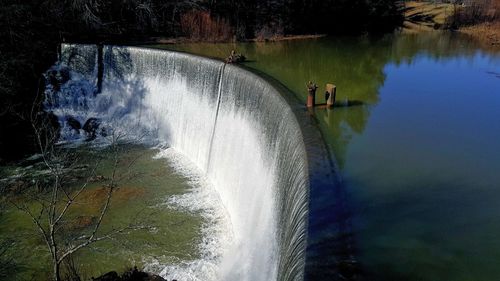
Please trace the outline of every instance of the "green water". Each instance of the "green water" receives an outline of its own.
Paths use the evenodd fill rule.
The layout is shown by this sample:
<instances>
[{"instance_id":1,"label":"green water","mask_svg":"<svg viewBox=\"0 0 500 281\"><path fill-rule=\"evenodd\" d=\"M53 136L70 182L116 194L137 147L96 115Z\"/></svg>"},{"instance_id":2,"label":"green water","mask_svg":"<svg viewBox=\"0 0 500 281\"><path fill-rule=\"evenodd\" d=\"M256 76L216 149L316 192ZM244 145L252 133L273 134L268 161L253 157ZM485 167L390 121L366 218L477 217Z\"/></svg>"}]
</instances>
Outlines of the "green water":
<instances>
[{"instance_id":1,"label":"green water","mask_svg":"<svg viewBox=\"0 0 500 281\"><path fill-rule=\"evenodd\" d=\"M500 52L481 48L476 42L467 37L446 33L428 33L415 35L392 35L377 39L361 38L326 38L311 40L259 43L223 44L189 44L153 47L173 49L223 59L234 49L247 57L246 66L271 76L283 84L304 102L307 93L305 84L311 79L319 85L317 101L323 102L324 85L331 82L337 86L337 105L333 110L315 109L315 115L339 166L343 188L349 195L354 215L351 219L356 249L354 253L369 280L455 280L497 280L500 273L500 142ZM327 222L319 229L312 229L311 239L336 239ZM312 269L325 272L309 272L309 276L333 276L327 267ZM331 260L330 254L336 249L322 249L318 259ZM321 219L327 216L336 217L326 210ZM310 206L318 210L322 206ZM311 222L316 220L313 213Z\"/></svg>"},{"instance_id":2,"label":"green water","mask_svg":"<svg viewBox=\"0 0 500 281\"><path fill-rule=\"evenodd\" d=\"M141 267L152 262L171 265L193 261L201 256L197 247L201 240L201 228L204 221L202 214L184 211L165 203L171 196L184 194L193 188L186 177L177 173L167 160L152 158L158 151L142 147L128 145L120 147L120 151L116 154L108 149L93 149L83 154L81 163L96 163L95 159L101 159L95 173L109 179L113 173L115 154L119 161L116 171L118 187L111 198L111 204L98 233L102 234L128 226L133 227L109 239L94 243L91 247L85 248L72 257L84 281L112 270L119 272L134 266ZM4 211L1 217L0 241L8 240L13 243L6 254L12 258L17 268L17 274L11 280L46 280L51 273L48 250L37 230L28 215L3 201ZM63 228L60 232L67 237L75 237L87 233L92 229L87 222L91 217L97 218L106 196L103 186L108 181L97 181L91 183L79 197L62 222ZM13 173L12 169L7 173L8 168L3 167L3 177ZM27 203L33 210L37 210L39 204ZM73 184L77 189L83 181L77 181ZM19 198L11 195L11 201Z\"/></svg>"}]
</instances>

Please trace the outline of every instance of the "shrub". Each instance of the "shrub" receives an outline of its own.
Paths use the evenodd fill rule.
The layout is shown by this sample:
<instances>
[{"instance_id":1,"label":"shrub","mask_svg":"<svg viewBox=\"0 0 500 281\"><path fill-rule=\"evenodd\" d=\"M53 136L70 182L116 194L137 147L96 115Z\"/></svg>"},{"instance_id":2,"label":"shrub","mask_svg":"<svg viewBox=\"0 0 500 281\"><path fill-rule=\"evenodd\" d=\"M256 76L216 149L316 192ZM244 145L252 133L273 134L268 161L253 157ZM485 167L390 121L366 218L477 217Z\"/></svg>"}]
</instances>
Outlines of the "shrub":
<instances>
[{"instance_id":1,"label":"shrub","mask_svg":"<svg viewBox=\"0 0 500 281\"><path fill-rule=\"evenodd\" d=\"M271 23L263 26L255 33L255 37L257 41L275 40L283 37L284 35L284 29L282 25L280 24L275 24Z\"/></svg>"},{"instance_id":2,"label":"shrub","mask_svg":"<svg viewBox=\"0 0 500 281\"><path fill-rule=\"evenodd\" d=\"M223 41L229 41L233 36L233 31L229 23L225 20L221 18L213 18L208 11L201 11L193 10L186 13L181 16L181 29L184 34L189 38L193 40L218 42Z\"/></svg>"},{"instance_id":3,"label":"shrub","mask_svg":"<svg viewBox=\"0 0 500 281\"><path fill-rule=\"evenodd\" d=\"M479 0L475 1L469 1L469 3L465 3L461 4L457 3L454 4L454 14L448 19L447 24L452 28L457 28L463 26L467 26L487 22L492 22L500 19L500 0Z\"/></svg>"}]
</instances>

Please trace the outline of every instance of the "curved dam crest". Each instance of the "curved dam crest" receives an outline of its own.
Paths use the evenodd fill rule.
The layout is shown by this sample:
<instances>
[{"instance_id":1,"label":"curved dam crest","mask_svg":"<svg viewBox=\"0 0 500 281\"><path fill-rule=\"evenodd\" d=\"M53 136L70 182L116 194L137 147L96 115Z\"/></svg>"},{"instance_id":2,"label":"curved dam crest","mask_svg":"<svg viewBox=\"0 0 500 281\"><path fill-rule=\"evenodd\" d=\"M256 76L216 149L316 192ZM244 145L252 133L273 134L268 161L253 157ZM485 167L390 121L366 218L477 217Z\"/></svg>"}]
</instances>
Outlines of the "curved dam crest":
<instances>
[{"instance_id":1,"label":"curved dam crest","mask_svg":"<svg viewBox=\"0 0 500 281\"><path fill-rule=\"evenodd\" d=\"M203 171L216 189L230 218L234 240L220 258L219 279L227 280L304 280L306 237L308 222L309 180L308 160L301 128L290 106L275 88L258 76L246 70L214 60L181 53L134 47L104 46L73 44L62 44L59 63L51 69L70 68L71 79L58 89L47 84L45 108L59 117L63 140L76 140L82 137L67 123L70 116L83 124L92 117L100 120L102 133L120 135L149 143L162 142L182 153Z\"/></svg>"}]
</instances>

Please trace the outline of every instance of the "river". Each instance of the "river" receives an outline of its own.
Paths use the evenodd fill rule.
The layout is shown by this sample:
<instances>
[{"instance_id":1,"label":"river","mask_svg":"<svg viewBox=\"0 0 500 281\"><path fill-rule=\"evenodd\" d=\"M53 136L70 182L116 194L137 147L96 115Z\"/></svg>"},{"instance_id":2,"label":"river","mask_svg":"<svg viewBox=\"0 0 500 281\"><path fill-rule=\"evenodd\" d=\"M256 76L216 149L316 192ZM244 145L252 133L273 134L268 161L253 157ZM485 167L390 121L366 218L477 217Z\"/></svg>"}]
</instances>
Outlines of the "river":
<instances>
[{"instance_id":1,"label":"river","mask_svg":"<svg viewBox=\"0 0 500 281\"><path fill-rule=\"evenodd\" d=\"M366 275L370 280L495 280L500 273L500 242L497 238L500 232L500 139L500 52L483 48L470 38L456 34L435 32L409 35L390 35L379 38L326 38L276 42L221 44L184 44L152 47L172 49L222 59L233 49L244 54L248 60L245 66L269 77L306 103L306 84L310 79L319 85L317 101L322 103L325 83L337 85L337 102L333 109L315 108L314 115L337 164L340 185L338 190L311 190L308 258L306 268L306 279L337 278L339 271L346 276ZM358 262L349 262L350 256Z\"/></svg>"}]
</instances>

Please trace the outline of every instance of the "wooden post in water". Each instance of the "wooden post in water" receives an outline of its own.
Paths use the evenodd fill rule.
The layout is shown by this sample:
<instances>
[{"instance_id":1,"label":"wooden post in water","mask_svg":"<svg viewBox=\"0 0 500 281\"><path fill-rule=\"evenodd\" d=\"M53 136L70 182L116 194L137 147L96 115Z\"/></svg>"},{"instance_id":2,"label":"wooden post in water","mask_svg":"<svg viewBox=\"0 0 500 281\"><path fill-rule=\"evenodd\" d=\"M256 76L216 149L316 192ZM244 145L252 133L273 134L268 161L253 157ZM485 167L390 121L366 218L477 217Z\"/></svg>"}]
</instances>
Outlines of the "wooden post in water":
<instances>
[{"instance_id":1,"label":"wooden post in water","mask_svg":"<svg viewBox=\"0 0 500 281\"><path fill-rule=\"evenodd\" d=\"M333 84L326 84L326 89L325 93L326 105L328 108L333 106L335 102L336 96L336 86Z\"/></svg>"},{"instance_id":2,"label":"wooden post in water","mask_svg":"<svg viewBox=\"0 0 500 281\"><path fill-rule=\"evenodd\" d=\"M307 85L308 92L307 103L307 107L310 108L315 106L315 96L317 88L318 88L317 85L309 81Z\"/></svg>"}]
</instances>

